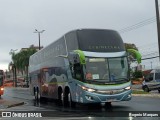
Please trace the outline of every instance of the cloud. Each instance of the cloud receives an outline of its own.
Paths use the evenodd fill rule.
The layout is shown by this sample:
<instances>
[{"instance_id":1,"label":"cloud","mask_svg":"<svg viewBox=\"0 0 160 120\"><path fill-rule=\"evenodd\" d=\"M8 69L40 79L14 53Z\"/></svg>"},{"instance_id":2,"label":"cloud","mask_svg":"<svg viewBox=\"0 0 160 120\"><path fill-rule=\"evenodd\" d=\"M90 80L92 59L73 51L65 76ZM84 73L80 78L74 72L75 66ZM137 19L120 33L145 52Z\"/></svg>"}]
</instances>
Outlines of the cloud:
<instances>
[{"instance_id":1,"label":"cloud","mask_svg":"<svg viewBox=\"0 0 160 120\"><path fill-rule=\"evenodd\" d=\"M7 0L2 0L0 6L0 13L1 17L0 28L0 34L1 32L0 38L1 44L0 51L3 51L3 56L0 60L0 64L7 59L9 60L10 56L8 54L11 49L17 49L19 50L24 47L29 47L31 44L38 45L38 34L33 33L35 29L42 30L44 29L45 31L41 36L41 45L45 46L56 40L67 32L74 29L83 28L93 28L112 29L119 30L126 27L130 26L134 24L155 16L155 5L154 0L22 0L13 0L15 1ZM156 31L156 27L155 23L148 25L143 27L123 34L121 34L125 42L137 43L135 45L141 45L145 42L149 43L157 41Z\"/></svg>"}]
</instances>

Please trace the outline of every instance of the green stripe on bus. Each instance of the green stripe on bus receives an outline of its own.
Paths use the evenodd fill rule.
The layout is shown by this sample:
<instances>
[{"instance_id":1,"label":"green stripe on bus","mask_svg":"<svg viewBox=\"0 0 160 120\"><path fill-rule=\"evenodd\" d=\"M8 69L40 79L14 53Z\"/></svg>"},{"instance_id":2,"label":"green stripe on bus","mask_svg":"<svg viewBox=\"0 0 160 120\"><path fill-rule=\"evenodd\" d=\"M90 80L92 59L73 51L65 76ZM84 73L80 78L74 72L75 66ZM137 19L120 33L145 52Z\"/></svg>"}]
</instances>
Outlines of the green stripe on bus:
<instances>
[{"instance_id":1,"label":"green stripe on bus","mask_svg":"<svg viewBox=\"0 0 160 120\"><path fill-rule=\"evenodd\" d=\"M65 84L67 82L49 82L51 83L47 83L50 84Z\"/></svg>"}]
</instances>

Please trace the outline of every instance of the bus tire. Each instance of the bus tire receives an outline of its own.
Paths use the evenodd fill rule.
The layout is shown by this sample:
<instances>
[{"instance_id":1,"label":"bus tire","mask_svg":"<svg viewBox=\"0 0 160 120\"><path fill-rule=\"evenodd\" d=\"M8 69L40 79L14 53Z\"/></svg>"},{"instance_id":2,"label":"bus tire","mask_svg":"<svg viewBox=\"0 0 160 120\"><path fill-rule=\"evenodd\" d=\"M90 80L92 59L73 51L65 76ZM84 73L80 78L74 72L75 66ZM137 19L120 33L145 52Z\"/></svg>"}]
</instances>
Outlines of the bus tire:
<instances>
[{"instance_id":1,"label":"bus tire","mask_svg":"<svg viewBox=\"0 0 160 120\"><path fill-rule=\"evenodd\" d=\"M68 96L69 107L74 108L76 107L76 102L73 102L72 99L71 93L69 91Z\"/></svg>"},{"instance_id":2,"label":"bus tire","mask_svg":"<svg viewBox=\"0 0 160 120\"><path fill-rule=\"evenodd\" d=\"M40 99L40 94L38 88L35 90L34 96L35 94L34 98L35 96L35 101L39 101Z\"/></svg>"},{"instance_id":3,"label":"bus tire","mask_svg":"<svg viewBox=\"0 0 160 120\"><path fill-rule=\"evenodd\" d=\"M62 102L64 107L68 106L68 100L67 96L63 93L63 101Z\"/></svg>"},{"instance_id":4,"label":"bus tire","mask_svg":"<svg viewBox=\"0 0 160 120\"><path fill-rule=\"evenodd\" d=\"M63 99L63 94L60 90L60 92L58 92L58 97L57 104L61 106L63 105L63 101L62 97Z\"/></svg>"},{"instance_id":5,"label":"bus tire","mask_svg":"<svg viewBox=\"0 0 160 120\"><path fill-rule=\"evenodd\" d=\"M37 89L34 93L34 96L36 102L37 100Z\"/></svg>"},{"instance_id":6,"label":"bus tire","mask_svg":"<svg viewBox=\"0 0 160 120\"><path fill-rule=\"evenodd\" d=\"M66 107L72 107L72 108L76 106L76 103L72 101L72 97L71 96L70 91L66 91L63 98L63 105Z\"/></svg>"},{"instance_id":7,"label":"bus tire","mask_svg":"<svg viewBox=\"0 0 160 120\"><path fill-rule=\"evenodd\" d=\"M111 102L106 102L105 104L105 108L111 108L112 106Z\"/></svg>"},{"instance_id":8,"label":"bus tire","mask_svg":"<svg viewBox=\"0 0 160 120\"><path fill-rule=\"evenodd\" d=\"M37 87L37 101L40 101L41 98L39 89Z\"/></svg>"}]
</instances>

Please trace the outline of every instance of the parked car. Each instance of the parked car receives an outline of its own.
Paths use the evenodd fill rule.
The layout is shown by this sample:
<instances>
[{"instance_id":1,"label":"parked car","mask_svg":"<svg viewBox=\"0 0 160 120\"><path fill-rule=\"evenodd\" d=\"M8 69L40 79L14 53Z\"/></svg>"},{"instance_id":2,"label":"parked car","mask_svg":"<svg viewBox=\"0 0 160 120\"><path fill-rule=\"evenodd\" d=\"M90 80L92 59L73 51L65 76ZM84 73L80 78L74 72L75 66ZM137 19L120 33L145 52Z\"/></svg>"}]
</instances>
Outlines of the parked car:
<instances>
[{"instance_id":1,"label":"parked car","mask_svg":"<svg viewBox=\"0 0 160 120\"><path fill-rule=\"evenodd\" d=\"M21 82L23 81L19 82L19 80L17 83L17 87L29 87L29 83L27 81Z\"/></svg>"},{"instance_id":2,"label":"parked car","mask_svg":"<svg viewBox=\"0 0 160 120\"><path fill-rule=\"evenodd\" d=\"M148 92L152 90L158 90L159 94L160 92L160 67L157 67L157 68L153 70L145 77L143 82L142 83L142 89L146 92Z\"/></svg>"}]
</instances>

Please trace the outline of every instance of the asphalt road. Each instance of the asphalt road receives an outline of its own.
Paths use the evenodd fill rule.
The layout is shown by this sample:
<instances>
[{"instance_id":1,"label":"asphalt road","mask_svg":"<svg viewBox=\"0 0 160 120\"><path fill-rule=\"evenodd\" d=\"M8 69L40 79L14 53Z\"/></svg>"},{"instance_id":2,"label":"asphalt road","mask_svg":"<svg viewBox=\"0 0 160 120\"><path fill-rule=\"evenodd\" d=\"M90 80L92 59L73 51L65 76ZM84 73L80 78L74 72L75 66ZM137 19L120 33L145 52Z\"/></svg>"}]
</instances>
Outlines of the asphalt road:
<instances>
[{"instance_id":1,"label":"asphalt road","mask_svg":"<svg viewBox=\"0 0 160 120\"><path fill-rule=\"evenodd\" d=\"M47 100L44 102L38 103L34 101L32 96L31 96L28 88L5 88L5 94L3 95L1 100L18 101L26 103L23 105L7 108L0 107L2 112L3 111L38 111L36 112L42 111L43 116L48 116L48 118L46 119L52 119L53 117L56 119L72 119L72 120L76 119L83 120L81 119L91 120L95 120L99 119L103 120L103 119L110 118L126 120L142 119L143 120L153 119L158 120L160 119L160 112L157 113L157 111L160 111L160 98L158 95L158 92L153 92L155 96L135 96L134 94L131 101L121 102L116 102L112 103L112 107L108 108L103 107L103 105L99 106L91 105L90 106L84 105L79 105L78 104L76 108L67 108L60 106L56 105L54 101L52 100ZM132 111L132 114L143 114L154 113L159 115L159 117L151 117L129 117L128 112L128 111ZM50 117L49 116L52 116L52 118ZM122 115L125 114L124 116ZM127 114L128 116L125 115Z\"/></svg>"}]
</instances>

